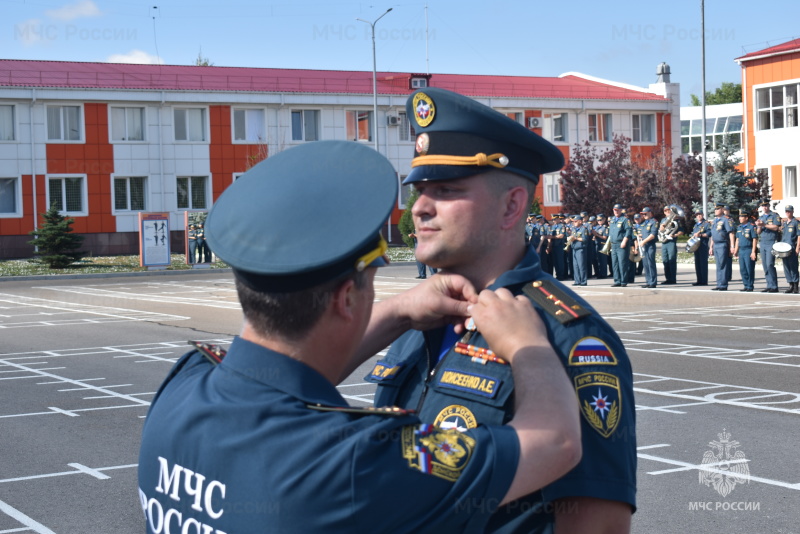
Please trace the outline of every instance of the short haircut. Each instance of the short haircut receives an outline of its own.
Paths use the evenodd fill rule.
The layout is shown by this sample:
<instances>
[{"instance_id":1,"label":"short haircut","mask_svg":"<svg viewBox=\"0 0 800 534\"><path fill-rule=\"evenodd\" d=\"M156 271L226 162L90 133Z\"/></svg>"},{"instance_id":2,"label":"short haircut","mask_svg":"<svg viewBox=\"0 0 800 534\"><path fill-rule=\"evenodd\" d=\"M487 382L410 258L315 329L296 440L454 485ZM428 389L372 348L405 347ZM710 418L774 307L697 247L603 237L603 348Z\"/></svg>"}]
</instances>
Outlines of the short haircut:
<instances>
[{"instance_id":1,"label":"short haircut","mask_svg":"<svg viewBox=\"0 0 800 534\"><path fill-rule=\"evenodd\" d=\"M500 198L504 194L511 189L517 187L523 187L527 192L527 205L525 211L526 216L530 205L535 195L536 183L522 176L506 171L497 169L489 171L481 175L486 179L489 186L496 198ZM521 217L517 224L524 226L527 217Z\"/></svg>"},{"instance_id":2,"label":"short haircut","mask_svg":"<svg viewBox=\"0 0 800 534\"><path fill-rule=\"evenodd\" d=\"M258 333L267 337L278 337L295 341L300 339L305 335L317 324L330 303L334 292L347 281L352 279L357 289L363 289L366 284L365 271L348 274L331 281L298 291L286 292L261 292L247 285L237 277L236 288L245 318Z\"/></svg>"}]
</instances>

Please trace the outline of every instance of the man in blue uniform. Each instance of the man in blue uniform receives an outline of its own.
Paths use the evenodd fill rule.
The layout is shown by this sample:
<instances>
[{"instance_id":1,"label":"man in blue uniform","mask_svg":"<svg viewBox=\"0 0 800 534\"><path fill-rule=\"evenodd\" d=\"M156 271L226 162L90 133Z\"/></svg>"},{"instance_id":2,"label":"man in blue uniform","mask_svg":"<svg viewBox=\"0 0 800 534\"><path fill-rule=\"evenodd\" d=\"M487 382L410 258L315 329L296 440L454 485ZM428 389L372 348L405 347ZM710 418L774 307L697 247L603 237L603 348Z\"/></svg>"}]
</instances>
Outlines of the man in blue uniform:
<instances>
[{"instance_id":1,"label":"man in blue uniform","mask_svg":"<svg viewBox=\"0 0 800 534\"><path fill-rule=\"evenodd\" d=\"M748 292L752 292L754 288L755 266L758 248L758 238L755 226L749 222L749 217L746 211L742 209L739 214L739 224L736 230L736 240L733 257L738 257L741 276L744 288L740 291Z\"/></svg>"},{"instance_id":2,"label":"man in blue uniform","mask_svg":"<svg viewBox=\"0 0 800 534\"><path fill-rule=\"evenodd\" d=\"M691 285L696 286L704 286L708 285L709 239L711 235L711 227L709 222L705 220L703 212L699 210L695 213L696 223L693 228L691 237L699 239L699 243L695 245L694 255L694 259L696 278L696 282Z\"/></svg>"},{"instance_id":3,"label":"man in blue uniform","mask_svg":"<svg viewBox=\"0 0 800 534\"><path fill-rule=\"evenodd\" d=\"M662 285L673 285L677 283L677 237L684 235L684 230L682 218L677 213L673 214L670 206L664 208L664 217L661 222L659 228L660 236L663 236L662 247L662 261L665 280ZM670 223L670 216L672 219Z\"/></svg>"},{"instance_id":4,"label":"man in blue uniform","mask_svg":"<svg viewBox=\"0 0 800 534\"><path fill-rule=\"evenodd\" d=\"M756 222L762 265L765 273L766 287L762 292L775 293L779 292L775 262L775 257L772 253L772 247L777 242L779 233L781 226L781 220L777 213L771 211L769 200L766 199L761 202L761 209L763 213Z\"/></svg>"},{"instance_id":5,"label":"man in blue uniform","mask_svg":"<svg viewBox=\"0 0 800 534\"><path fill-rule=\"evenodd\" d=\"M420 236L418 252L425 261L446 273L463 275L477 288L505 288L532 301L547 328L550 342L571 378L581 407L583 451L589 457L566 476L537 493L497 511L486 532L549 532L555 523L556 532L628 532L635 501L636 452L635 445L635 419L630 361L616 333L585 301L542 271L535 251L525 247L522 228L540 173L557 171L564 163L560 150L515 121L466 97L442 89L429 88L413 92L407 103L408 116L413 118L417 139L415 155L406 183L413 183L420 195L411 212ZM376 406L398 405L418 409L422 420L464 430L483 424L499 424L512 416L519 378L508 376L509 367L489 358L494 348L480 330L463 335L445 327L422 332L417 329L394 330L395 336L372 336L373 322L368 330L369 349L352 367L392 342L391 348L366 379L379 384L375 399ZM394 324L391 300L377 304L372 320L379 324ZM428 120L430 108L436 110L432 120Z\"/></svg>"},{"instance_id":6,"label":"man in blue uniform","mask_svg":"<svg viewBox=\"0 0 800 534\"><path fill-rule=\"evenodd\" d=\"M572 238L571 246L573 261L573 275L574 281L573 285L578 286L587 286L587 261L586 256L588 247L591 243L589 239L587 231L580 216L574 215L572 218L573 226L571 238Z\"/></svg>"},{"instance_id":7,"label":"man in blue uniform","mask_svg":"<svg viewBox=\"0 0 800 534\"><path fill-rule=\"evenodd\" d=\"M654 288L657 286L656 255L656 243L658 232L658 224L653 217L652 211L650 207L644 207L642 213L644 219L640 225L640 253L642 257L641 262L642 262L645 276L645 282L644 288Z\"/></svg>"},{"instance_id":8,"label":"man in blue uniform","mask_svg":"<svg viewBox=\"0 0 800 534\"><path fill-rule=\"evenodd\" d=\"M800 254L800 239L797 238L800 234L800 222L794 216L794 209L792 205L786 205L784 209L786 217L781 226L781 242L791 245L790 254L782 259L785 277L789 287L784 293L790 294L792 293L796 294L800 292L798 288L800 280L798 277L798 254Z\"/></svg>"},{"instance_id":9,"label":"man in blue uniform","mask_svg":"<svg viewBox=\"0 0 800 534\"><path fill-rule=\"evenodd\" d=\"M626 287L630 276L630 270L629 249L632 245L633 238L633 227L630 221L626 217L622 215L622 207L620 203L613 206L613 217L611 217L609 224L609 239L611 239L612 245L611 255L614 283L611 287Z\"/></svg>"},{"instance_id":10,"label":"man in blue uniform","mask_svg":"<svg viewBox=\"0 0 800 534\"><path fill-rule=\"evenodd\" d=\"M484 426L464 432L424 423L405 409L351 409L335 388L365 332L373 309L375 268L385 264L386 243L378 232L396 203L396 173L388 160L370 148L343 140L300 145L270 157L237 180L216 202L207 220L207 237L220 257L232 267L245 319L241 335L235 338L227 354L205 346L180 358L155 396L144 427L139 460L139 494L148 533L186 532L231 533L483 532L494 508L527 494L567 472L580 458L580 422L574 391L554 351L549 349L547 331L529 302L503 289L475 294L463 276L438 276L393 301L394 321L417 327L441 323L444 315L464 316L469 311L474 322L493 343L524 391L509 426ZM334 244L316 230L321 216L338 238ZM403 505L385 507L388 494Z\"/></svg>"},{"instance_id":11,"label":"man in blue uniform","mask_svg":"<svg viewBox=\"0 0 800 534\"><path fill-rule=\"evenodd\" d=\"M734 247L735 232L729 219L724 216L724 205L719 203L715 207L715 217L711 224L711 235L712 243L709 247L709 255L715 257L716 269L716 287L711 290L717 291L726 291L728 283L728 267L731 260Z\"/></svg>"},{"instance_id":12,"label":"man in blue uniform","mask_svg":"<svg viewBox=\"0 0 800 534\"><path fill-rule=\"evenodd\" d=\"M608 239L609 232L606 224L606 217L603 213L597 215L597 225L594 227L593 232L597 250L596 256L598 269L597 274L597 279L605 279L608 275L608 263L610 259L610 250L607 255L601 252L604 248Z\"/></svg>"}]
</instances>

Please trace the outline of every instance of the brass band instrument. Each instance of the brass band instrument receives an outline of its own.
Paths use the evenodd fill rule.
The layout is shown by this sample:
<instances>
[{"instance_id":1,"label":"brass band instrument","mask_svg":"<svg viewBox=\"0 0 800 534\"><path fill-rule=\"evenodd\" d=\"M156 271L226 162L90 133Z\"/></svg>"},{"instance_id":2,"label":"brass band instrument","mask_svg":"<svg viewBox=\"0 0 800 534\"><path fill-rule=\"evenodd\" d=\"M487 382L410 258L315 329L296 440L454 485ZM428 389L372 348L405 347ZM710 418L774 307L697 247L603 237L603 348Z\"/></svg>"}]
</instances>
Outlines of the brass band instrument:
<instances>
[{"instance_id":1,"label":"brass band instrument","mask_svg":"<svg viewBox=\"0 0 800 534\"><path fill-rule=\"evenodd\" d=\"M663 232L659 227L658 238L659 242L663 243L673 239L673 235L677 232L680 227L679 221L675 221L676 217L684 218L685 214L681 208L675 204L669 206L670 211L667 220L664 224L664 228Z\"/></svg>"},{"instance_id":2,"label":"brass band instrument","mask_svg":"<svg viewBox=\"0 0 800 534\"><path fill-rule=\"evenodd\" d=\"M603 246L599 251L601 253L606 255L610 255L612 246L612 242L611 241L610 236L608 236Z\"/></svg>"},{"instance_id":3,"label":"brass band instrument","mask_svg":"<svg viewBox=\"0 0 800 534\"><path fill-rule=\"evenodd\" d=\"M572 243L575 239L575 235L570 235L567 237L567 241L565 246L563 250L566 251L570 250Z\"/></svg>"},{"instance_id":4,"label":"brass band instrument","mask_svg":"<svg viewBox=\"0 0 800 534\"><path fill-rule=\"evenodd\" d=\"M786 258L792 255L793 250L791 243L779 242L778 243L774 243L771 250L771 254L777 258Z\"/></svg>"},{"instance_id":5,"label":"brass band instrument","mask_svg":"<svg viewBox=\"0 0 800 534\"><path fill-rule=\"evenodd\" d=\"M630 261L636 263L640 262L642 258L641 251L642 246L641 239L638 235L636 238L637 242L637 246L635 247L632 246L629 253L629 257Z\"/></svg>"},{"instance_id":6,"label":"brass band instrument","mask_svg":"<svg viewBox=\"0 0 800 534\"><path fill-rule=\"evenodd\" d=\"M686 248L686 253L692 253L696 251L699 247L701 243L701 239L698 237L693 237L687 241Z\"/></svg>"}]
</instances>

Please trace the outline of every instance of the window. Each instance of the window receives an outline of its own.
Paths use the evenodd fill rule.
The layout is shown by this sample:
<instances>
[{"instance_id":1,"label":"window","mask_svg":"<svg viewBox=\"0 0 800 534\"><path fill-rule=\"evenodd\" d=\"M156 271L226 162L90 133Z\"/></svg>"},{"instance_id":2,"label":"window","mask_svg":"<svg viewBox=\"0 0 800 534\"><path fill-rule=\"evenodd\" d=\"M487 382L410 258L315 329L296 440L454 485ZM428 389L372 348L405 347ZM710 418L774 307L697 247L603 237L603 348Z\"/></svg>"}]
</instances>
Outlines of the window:
<instances>
[{"instance_id":1,"label":"window","mask_svg":"<svg viewBox=\"0 0 800 534\"><path fill-rule=\"evenodd\" d=\"M798 83L781 86L775 86L756 90L757 122L757 129L762 130L798 127Z\"/></svg>"},{"instance_id":2,"label":"window","mask_svg":"<svg viewBox=\"0 0 800 534\"><path fill-rule=\"evenodd\" d=\"M177 177L177 209L207 209L207 189L208 177L204 176L194 176L190 177Z\"/></svg>"},{"instance_id":3,"label":"window","mask_svg":"<svg viewBox=\"0 0 800 534\"><path fill-rule=\"evenodd\" d=\"M372 141L373 125L373 111L346 111L346 131L347 139L353 141Z\"/></svg>"},{"instance_id":4,"label":"window","mask_svg":"<svg viewBox=\"0 0 800 534\"><path fill-rule=\"evenodd\" d=\"M411 81L411 88L414 89L420 88L424 88L428 86L428 82L427 78L412 78Z\"/></svg>"},{"instance_id":5,"label":"window","mask_svg":"<svg viewBox=\"0 0 800 534\"><path fill-rule=\"evenodd\" d=\"M19 178L0 178L0 217L9 216L17 216L21 215L20 211L21 201L21 194Z\"/></svg>"},{"instance_id":6,"label":"window","mask_svg":"<svg viewBox=\"0 0 800 534\"><path fill-rule=\"evenodd\" d=\"M706 118L706 138L709 143L708 150L719 150L723 143L727 143L735 150L741 149L741 135L743 124L741 115L712 118ZM681 130L682 152L686 153L701 152L702 144L702 124L701 119L681 120Z\"/></svg>"},{"instance_id":7,"label":"window","mask_svg":"<svg viewBox=\"0 0 800 534\"><path fill-rule=\"evenodd\" d=\"M113 107L111 110L111 137L112 141L144 141L144 107Z\"/></svg>"},{"instance_id":8,"label":"window","mask_svg":"<svg viewBox=\"0 0 800 534\"><path fill-rule=\"evenodd\" d=\"M260 109L233 109L233 133L235 142L264 143L266 138L265 133L265 119L264 110Z\"/></svg>"},{"instance_id":9,"label":"window","mask_svg":"<svg viewBox=\"0 0 800 534\"><path fill-rule=\"evenodd\" d=\"M319 122L319 110L296 110L291 112L292 124L292 140L297 141L314 141L319 140L318 128Z\"/></svg>"},{"instance_id":10,"label":"window","mask_svg":"<svg viewBox=\"0 0 800 534\"><path fill-rule=\"evenodd\" d=\"M0 105L0 141L11 141L15 140L15 128L14 105Z\"/></svg>"},{"instance_id":11,"label":"window","mask_svg":"<svg viewBox=\"0 0 800 534\"><path fill-rule=\"evenodd\" d=\"M636 114L632 116L632 141L642 143L651 143L655 142L655 115L651 114L641 115Z\"/></svg>"},{"instance_id":12,"label":"window","mask_svg":"<svg viewBox=\"0 0 800 534\"><path fill-rule=\"evenodd\" d=\"M798 191L797 166L788 166L784 168L784 198L791 197L798 197Z\"/></svg>"},{"instance_id":13,"label":"window","mask_svg":"<svg viewBox=\"0 0 800 534\"><path fill-rule=\"evenodd\" d=\"M416 141L416 132L408 118L407 114L404 112L400 112L399 115L400 123L398 131L399 141Z\"/></svg>"},{"instance_id":14,"label":"window","mask_svg":"<svg viewBox=\"0 0 800 534\"><path fill-rule=\"evenodd\" d=\"M568 113L552 114L552 140L558 142L568 142Z\"/></svg>"},{"instance_id":15,"label":"window","mask_svg":"<svg viewBox=\"0 0 800 534\"><path fill-rule=\"evenodd\" d=\"M513 120L518 123L523 124L524 116L525 115L521 112L506 112L505 115Z\"/></svg>"},{"instance_id":16,"label":"window","mask_svg":"<svg viewBox=\"0 0 800 534\"><path fill-rule=\"evenodd\" d=\"M397 203L397 207L400 209L406 209L409 197L410 197L413 191L413 185L411 184L403 185L403 181L406 179L407 175L399 175L399 193Z\"/></svg>"},{"instance_id":17,"label":"window","mask_svg":"<svg viewBox=\"0 0 800 534\"><path fill-rule=\"evenodd\" d=\"M48 140L55 141L80 141L82 137L80 114L80 106L46 106Z\"/></svg>"},{"instance_id":18,"label":"window","mask_svg":"<svg viewBox=\"0 0 800 534\"><path fill-rule=\"evenodd\" d=\"M174 110L175 136L175 141L198 142L206 141L206 128L205 109L201 108L178 108Z\"/></svg>"},{"instance_id":19,"label":"window","mask_svg":"<svg viewBox=\"0 0 800 534\"><path fill-rule=\"evenodd\" d=\"M114 209L117 211L141 211L145 210L146 188L146 177L114 177Z\"/></svg>"},{"instance_id":20,"label":"window","mask_svg":"<svg viewBox=\"0 0 800 534\"><path fill-rule=\"evenodd\" d=\"M552 206L560 204L560 174L543 174L544 201L545 205Z\"/></svg>"},{"instance_id":21,"label":"window","mask_svg":"<svg viewBox=\"0 0 800 534\"><path fill-rule=\"evenodd\" d=\"M588 114L589 130L589 141L595 141L612 142L612 114Z\"/></svg>"},{"instance_id":22,"label":"window","mask_svg":"<svg viewBox=\"0 0 800 534\"><path fill-rule=\"evenodd\" d=\"M70 176L66 177L48 177L48 206L55 205L58 210L63 214L68 215L87 215L85 202L86 194L86 181L85 176Z\"/></svg>"}]
</instances>

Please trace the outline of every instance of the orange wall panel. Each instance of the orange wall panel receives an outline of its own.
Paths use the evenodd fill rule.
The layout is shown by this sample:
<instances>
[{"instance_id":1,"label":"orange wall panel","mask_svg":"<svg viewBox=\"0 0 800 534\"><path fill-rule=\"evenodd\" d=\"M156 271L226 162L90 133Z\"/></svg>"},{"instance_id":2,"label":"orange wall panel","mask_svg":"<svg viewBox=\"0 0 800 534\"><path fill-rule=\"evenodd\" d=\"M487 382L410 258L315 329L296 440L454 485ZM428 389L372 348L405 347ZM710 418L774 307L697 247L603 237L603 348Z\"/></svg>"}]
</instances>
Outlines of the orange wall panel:
<instances>
[{"instance_id":1,"label":"orange wall panel","mask_svg":"<svg viewBox=\"0 0 800 534\"><path fill-rule=\"evenodd\" d=\"M772 193L772 198L783 198L783 170L781 165L771 165L770 170L771 182L773 186Z\"/></svg>"}]
</instances>

